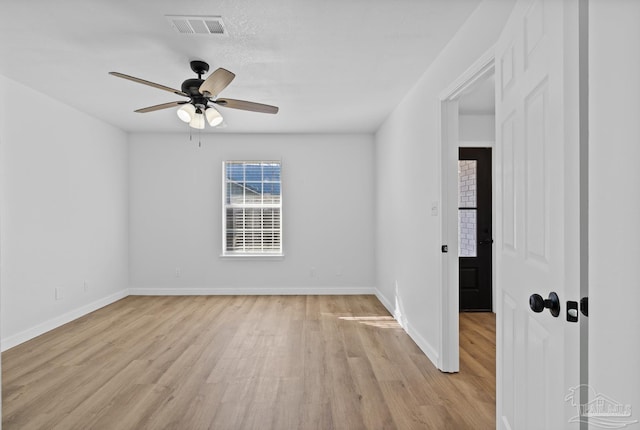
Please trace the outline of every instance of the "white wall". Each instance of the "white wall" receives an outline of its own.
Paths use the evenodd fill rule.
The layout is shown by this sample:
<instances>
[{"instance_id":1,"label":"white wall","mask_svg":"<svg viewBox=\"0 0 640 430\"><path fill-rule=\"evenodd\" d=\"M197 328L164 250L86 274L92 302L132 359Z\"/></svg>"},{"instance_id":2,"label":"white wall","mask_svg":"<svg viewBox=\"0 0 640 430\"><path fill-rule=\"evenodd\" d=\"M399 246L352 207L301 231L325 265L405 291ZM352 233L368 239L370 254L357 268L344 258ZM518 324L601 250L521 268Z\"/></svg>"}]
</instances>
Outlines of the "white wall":
<instances>
[{"instance_id":1,"label":"white wall","mask_svg":"<svg viewBox=\"0 0 640 430\"><path fill-rule=\"evenodd\" d=\"M474 142L491 143L495 142L495 116L487 114L461 114L459 117L459 140L464 143Z\"/></svg>"},{"instance_id":2,"label":"white wall","mask_svg":"<svg viewBox=\"0 0 640 430\"><path fill-rule=\"evenodd\" d=\"M440 341L441 223L440 217L431 215L432 202L440 202L440 107L439 94L489 49L495 42L512 7L512 2L490 0L482 3L470 17L442 53L381 127L375 137L376 147L376 215L377 257L376 262L379 297L399 318L404 327L432 361L438 362Z\"/></svg>"},{"instance_id":3,"label":"white wall","mask_svg":"<svg viewBox=\"0 0 640 430\"><path fill-rule=\"evenodd\" d=\"M640 170L637 165L640 158L640 41L640 2L629 0L591 0L589 4L589 64L589 111L589 283L589 383L594 390L632 408L632 419L640 420L640 313L638 309L640 302Z\"/></svg>"},{"instance_id":4,"label":"white wall","mask_svg":"<svg viewBox=\"0 0 640 430\"><path fill-rule=\"evenodd\" d=\"M184 134L134 134L130 138L130 281L132 294L263 293L373 292L374 283L374 204L373 135L238 135L224 134L202 135L202 147L198 147L196 136L190 143L186 130ZM222 161L227 160L262 160L282 160L283 220L283 242L285 257L279 260L221 258L221 202Z\"/></svg>"},{"instance_id":5,"label":"white wall","mask_svg":"<svg viewBox=\"0 0 640 430\"><path fill-rule=\"evenodd\" d=\"M0 194L1 280L2 290L1 305L3 350L96 308L122 295L127 287L127 141L126 134L111 126L0 75L0 155L1 177ZM55 288L61 289L62 298L56 301ZM88 292L83 291L87 280Z\"/></svg>"}]
</instances>

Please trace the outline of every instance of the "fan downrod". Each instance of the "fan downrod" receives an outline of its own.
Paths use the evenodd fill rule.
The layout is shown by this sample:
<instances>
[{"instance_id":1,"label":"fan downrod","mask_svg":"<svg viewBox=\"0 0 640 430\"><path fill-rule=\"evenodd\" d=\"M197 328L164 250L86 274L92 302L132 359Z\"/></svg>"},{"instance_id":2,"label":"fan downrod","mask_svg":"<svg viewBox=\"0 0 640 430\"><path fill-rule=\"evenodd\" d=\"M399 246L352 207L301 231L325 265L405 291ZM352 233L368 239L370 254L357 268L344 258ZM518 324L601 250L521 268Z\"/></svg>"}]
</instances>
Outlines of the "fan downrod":
<instances>
[{"instance_id":1,"label":"fan downrod","mask_svg":"<svg viewBox=\"0 0 640 430\"><path fill-rule=\"evenodd\" d=\"M201 79L203 74L204 74L209 71L209 64L203 61L198 60L194 60L190 62L190 66L193 72L194 72L198 75L198 79Z\"/></svg>"}]
</instances>

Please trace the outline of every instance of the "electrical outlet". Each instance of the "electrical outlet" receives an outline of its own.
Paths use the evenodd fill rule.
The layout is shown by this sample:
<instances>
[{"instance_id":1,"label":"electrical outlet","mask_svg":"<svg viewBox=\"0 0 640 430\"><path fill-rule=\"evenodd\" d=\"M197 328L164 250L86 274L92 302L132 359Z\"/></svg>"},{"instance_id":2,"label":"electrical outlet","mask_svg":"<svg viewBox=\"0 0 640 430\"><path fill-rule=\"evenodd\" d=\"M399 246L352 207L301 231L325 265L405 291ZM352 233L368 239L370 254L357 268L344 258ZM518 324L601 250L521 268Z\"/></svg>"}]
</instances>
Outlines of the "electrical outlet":
<instances>
[{"instance_id":1,"label":"electrical outlet","mask_svg":"<svg viewBox=\"0 0 640 430\"><path fill-rule=\"evenodd\" d=\"M89 286L88 281L85 280L83 283L83 290L86 294L89 290Z\"/></svg>"},{"instance_id":2,"label":"electrical outlet","mask_svg":"<svg viewBox=\"0 0 640 430\"><path fill-rule=\"evenodd\" d=\"M175 271L175 277L177 278L181 277L181 268L176 268Z\"/></svg>"},{"instance_id":3,"label":"electrical outlet","mask_svg":"<svg viewBox=\"0 0 640 430\"><path fill-rule=\"evenodd\" d=\"M309 274L311 278L316 278L317 272L315 267L311 267L309 271Z\"/></svg>"},{"instance_id":4,"label":"electrical outlet","mask_svg":"<svg viewBox=\"0 0 640 430\"><path fill-rule=\"evenodd\" d=\"M63 296L63 292L61 287L56 287L55 290L55 300L62 300Z\"/></svg>"}]
</instances>

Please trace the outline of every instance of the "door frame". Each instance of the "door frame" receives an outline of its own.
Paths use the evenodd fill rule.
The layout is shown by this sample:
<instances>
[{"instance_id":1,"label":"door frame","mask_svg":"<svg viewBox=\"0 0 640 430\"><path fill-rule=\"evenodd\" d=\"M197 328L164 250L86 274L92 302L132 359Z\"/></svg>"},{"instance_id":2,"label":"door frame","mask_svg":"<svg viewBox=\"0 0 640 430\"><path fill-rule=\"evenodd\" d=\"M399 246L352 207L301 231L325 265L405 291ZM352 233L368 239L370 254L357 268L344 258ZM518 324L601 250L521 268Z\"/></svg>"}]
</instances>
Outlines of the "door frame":
<instances>
[{"instance_id":1,"label":"door frame","mask_svg":"<svg viewBox=\"0 0 640 430\"><path fill-rule=\"evenodd\" d=\"M441 262L440 309L440 341L437 367L444 372L459 372L459 285L457 196L458 176L457 168L458 149L464 142L459 141L459 99L463 93L493 73L495 69L495 60L494 46L487 51L450 85L440 93L440 172L441 188L440 192L441 208L441 245L448 245L448 252L443 252ZM492 151L493 234L494 240L498 232L496 222L498 189L497 191L498 180L495 145L491 145ZM494 301L493 305L495 310L495 298L499 285L495 275L499 269L495 251L492 253L493 265L492 280Z\"/></svg>"}]
</instances>

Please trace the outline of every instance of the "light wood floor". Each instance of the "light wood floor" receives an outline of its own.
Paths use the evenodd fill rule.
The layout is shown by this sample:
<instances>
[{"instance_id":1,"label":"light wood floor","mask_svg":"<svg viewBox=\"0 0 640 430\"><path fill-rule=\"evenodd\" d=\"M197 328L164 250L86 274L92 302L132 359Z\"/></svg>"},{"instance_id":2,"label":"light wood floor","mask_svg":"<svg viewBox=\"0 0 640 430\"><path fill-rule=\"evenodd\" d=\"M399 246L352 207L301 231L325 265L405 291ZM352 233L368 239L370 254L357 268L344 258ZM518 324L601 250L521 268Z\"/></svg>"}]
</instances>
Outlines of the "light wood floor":
<instances>
[{"instance_id":1,"label":"light wood floor","mask_svg":"<svg viewBox=\"0 0 640 430\"><path fill-rule=\"evenodd\" d=\"M265 296L149 297L131 296L16 347L2 354L3 429L222 429L306 429L495 429L495 322L493 314L461 314L461 373L448 375L438 371L373 296Z\"/></svg>"}]
</instances>

